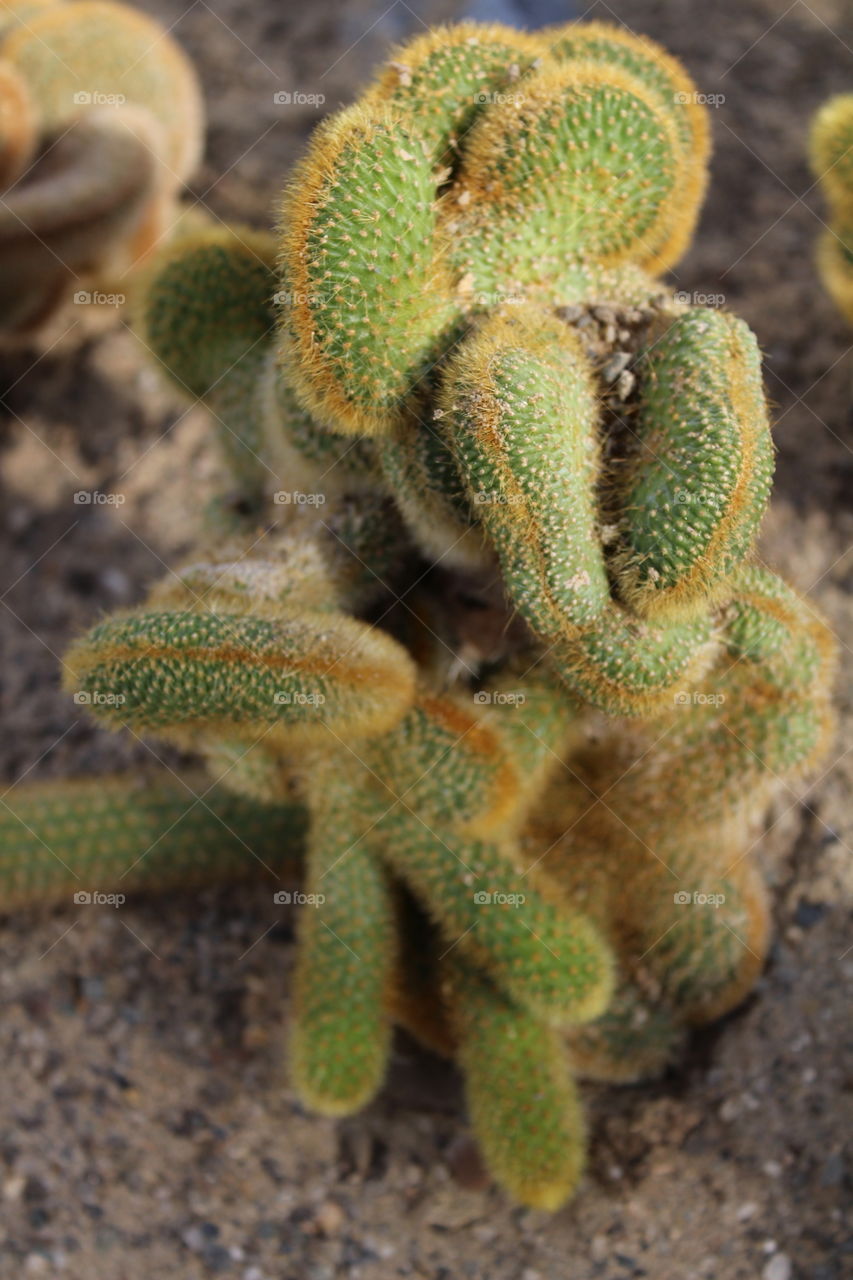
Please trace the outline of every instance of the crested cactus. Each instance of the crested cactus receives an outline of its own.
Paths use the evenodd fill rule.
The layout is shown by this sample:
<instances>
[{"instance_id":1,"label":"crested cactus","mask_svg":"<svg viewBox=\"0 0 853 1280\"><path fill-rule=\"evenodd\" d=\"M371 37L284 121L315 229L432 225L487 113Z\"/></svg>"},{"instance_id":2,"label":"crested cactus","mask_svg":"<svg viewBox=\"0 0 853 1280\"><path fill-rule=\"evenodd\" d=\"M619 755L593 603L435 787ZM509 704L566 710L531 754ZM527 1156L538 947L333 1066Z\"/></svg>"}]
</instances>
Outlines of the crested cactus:
<instances>
[{"instance_id":1,"label":"crested cactus","mask_svg":"<svg viewBox=\"0 0 853 1280\"><path fill-rule=\"evenodd\" d=\"M43 323L71 289L71 283L100 285L119 279L165 237L175 220L177 195L199 161L203 126L200 91L193 68L169 34L147 16L111 0L77 0L73 2L5 6L0 25L0 182L4 188L0 221L0 257L3 285L0 295L0 328L9 332L27 331Z\"/></svg>"},{"instance_id":2,"label":"crested cactus","mask_svg":"<svg viewBox=\"0 0 853 1280\"><path fill-rule=\"evenodd\" d=\"M348 479L353 458L363 467L360 484L390 490L423 553L475 571L498 558L511 599L541 640L553 648L568 688L612 714L644 714L663 706L682 682L701 673L712 657L713 610L731 595L730 576L747 557L769 494L773 453L756 344L745 325L730 316L677 303L649 273L671 259L695 217L704 184L708 131L684 73L649 43L593 26L531 37L500 28L463 26L420 38L396 53L361 102L322 125L283 200L278 270L239 260L256 250L235 242L219 269L236 284L213 280L216 235L179 249L141 301L144 340L184 384L182 310L221 316L223 296L236 303L231 340L241 346L240 359L216 359L217 340L203 345L211 363L203 394L255 467L255 489L325 437L329 448L315 477ZM258 290L253 327L239 328L249 301L238 293L252 278ZM614 359L631 383L620 403L609 394ZM278 367L267 336L273 308L279 298Z\"/></svg>"},{"instance_id":3,"label":"crested cactus","mask_svg":"<svg viewBox=\"0 0 853 1280\"><path fill-rule=\"evenodd\" d=\"M825 286L838 308L849 322L853 324L853 93L830 98L817 114L812 125L810 145L812 170L822 189L829 211L829 225L819 240L817 257L819 270Z\"/></svg>"},{"instance_id":4,"label":"crested cactus","mask_svg":"<svg viewBox=\"0 0 853 1280\"><path fill-rule=\"evenodd\" d=\"M236 229L194 229L161 253L143 274L136 318L142 341L177 388L205 402L219 428L226 494L245 501L212 512L209 542L134 609L100 622L67 654L67 684L108 726L155 734L201 755L213 778L255 814L289 823L308 898L299 928L290 1073L301 1098L318 1111L340 1116L366 1103L382 1083L394 1021L460 1062L472 1120L493 1175L523 1203L554 1209L574 1191L583 1170L584 1139L575 1078L634 1081L664 1069L691 1027L731 1009L753 985L769 943L765 890L751 851L761 813L781 783L818 762L828 740L832 645L813 613L780 580L749 562L752 544L768 496L773 454L756 340L737 318L677 302L653 274L676 259L690 235L704 188L708 129L684 71L651 43L596 23L533 35L467 24L431 33L398 50L359 103L322 125L285 195L278 238ZM502 594L492 635L460 617L464 592L481 604L497 576ZM50 828L56 852L80 850L78 824ZM92 803L91 832L100 851L113 808ZM232 863L209 838L211 875L234 875ZM17 833L12 868L39 834ZM33 813L38 791L21 788L22 813Z\"/></svg>"}]
</instances>

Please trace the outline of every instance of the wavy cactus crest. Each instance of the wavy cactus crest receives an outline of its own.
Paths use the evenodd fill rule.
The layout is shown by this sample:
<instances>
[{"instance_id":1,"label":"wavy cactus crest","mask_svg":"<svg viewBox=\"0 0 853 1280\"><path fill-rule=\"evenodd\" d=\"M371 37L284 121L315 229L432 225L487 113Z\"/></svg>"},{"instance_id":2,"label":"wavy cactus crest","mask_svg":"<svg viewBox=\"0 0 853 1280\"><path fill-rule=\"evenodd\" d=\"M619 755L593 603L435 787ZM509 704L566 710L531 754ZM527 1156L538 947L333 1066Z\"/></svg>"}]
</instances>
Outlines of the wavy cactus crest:
<instances>
[{"instance_id":1,"label":"wavy cactus crest","mask_svg":"<svg viewBox=\"0 0 853 1280\"><path fill-rule=\"evenodd\" d=\"M362 101L324 123L289 186L282 211L280 256L247 233L204 232L177 248L142 300L144 339L176 381L207 400L225 430L254 500L293 471L320 488L383 488L392 494L424 555L475 571L499 562L511 602L549 650L568 687L580 698L614 714L647 714L712 663L732 575L748 556L769 494L773 455L757 345L746 325L730 315L677 302L650 274L685 244L704 188L708 127L685 72L650 43L593 23L528 37L501 27L466 25L429 34L398 50Z\"/></svg>"},{"instance_id":2,"label":"wavy cactus crest","mask_svg":"<svg viewBox=\"0 0 853 1280\"><path fill-rule=\"evenodd\" d=\"M174 220L177 195L200 159L203 124L202 99L194 70L171 36L157 22L127 6L107 0L77 0L73 3L17 4L5 7L0 24L0 182L4 188L0 225L0 262L3 284L0 296L0 328L11 331L32 329L47 319L69 289L69 281L107 283L141 259L165 236Z\"/></svg>"},{"instance_id":3,"label":"wavy cactus crest","mask_svg":"<svg viewBox=\"0 0 853 1280\"><path fill-rule=\"evenodd\" d=\"M826 102L813 120L810 144L812 168L829 206L829 226L820 239L818 249L818 266L826 288L845 318L853 325L853 93L838 96Z\"/></svg>"},{"instance_id":4,"label":"wavy cactus crest","mask_svg":"<svg viewBox=\"0 0 853 1280\"><path fill-rule=\"evenodd\" d=\"M725 314L679 306L647 273L671 261L686 244L704 187L708 127L685 72L650 43L594 23L527 37L501 28L464 26L434 33L399 50L362 102L323 125L292 181L282 209L281 277L292 301L281 314L283 378L292 382L306 408L334 431L377 437L384 475L424 551L475 567L497 551L511 599L535 632L553 648L566 681L578 695L613 713L643 713L661 704L708 661L713 607L727 599L730 576L747 555L768 498L773 456L756 344L746 325ZM609 397L613 360L631 384L620 405ZM588 343L595 312L609 317L596 349Z\"/></svg>"},{"instance_id":5,"label":"wavy cactus crest","mask_svg":"<svg viewBox=\"0 0 853 1280\"><path fill-rule=\"evenodd\" d=\"M753 983L768 946L762 880L750 853L763 808L778 786L819 760L828 738L832 643L805 603L748 557L769 490L773 456L756 343L746 325L728 314L679 304L650 273L677 258L693 227L706 176L707 126L684 71L648 42L596 23L533 35L469 24L428 34L397 51L360 103L322 125L285 198L280 240L240 228L195 230L158 256L145 276L138 307L140 336L176 386L207 404L219 427L225 475L208 542L139 607L98 623L67 655L67 683L107 725L153 733L201 755L218 784L214 811L229 814L228 791L283 835L278 858L265 831L258 846L276 874L295 855L310 905L300 917L290 1069L301 1098L320 1112L343 1115L366 1103L382 1083L394 1021L461 1063L473 1125L495 1178L523 1203L554 1209L573 1192L582 1173L585 1143L575 1077L631 1081L664 1069L691 1026L732 1009ZM100 795L41 792L52 845L86 868L122 864L108 834L117 821L144 840L155 814L175 811L171 792L129 793L118 784ZM179 877L194 830L206 833L196 855L212 876L240 875L232 838L215 839L200 817L163 834ZM22 859L34 854L33 882L45 882L35 790L12 794L26 825L4 832L13 852L0 871L20 893ZM717 909L685 908L683 894L713 895Z\"/></svg>"}]
</instances>

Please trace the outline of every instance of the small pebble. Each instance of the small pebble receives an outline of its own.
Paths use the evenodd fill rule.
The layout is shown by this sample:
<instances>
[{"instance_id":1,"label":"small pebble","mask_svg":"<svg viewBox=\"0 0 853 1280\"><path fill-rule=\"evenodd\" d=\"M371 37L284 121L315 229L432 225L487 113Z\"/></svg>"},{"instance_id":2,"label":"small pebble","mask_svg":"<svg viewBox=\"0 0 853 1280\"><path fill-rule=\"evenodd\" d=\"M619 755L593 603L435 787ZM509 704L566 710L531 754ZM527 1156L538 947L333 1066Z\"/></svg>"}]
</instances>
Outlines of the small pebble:
<instances>
[{"instance_id":1,"label":"small pebble","mask_svg":"<svg viewBox=\"0 0 853 1280\"><path fill-rule=\"evenodd\" d=\"M206 1247L203 1253L203 1261L205 1266L215 1274L223 1273L230 1269L232 1260L229 1250L219 1244Z\"/></svg>"},{"instance_id":2,"label":"small pebble","mask_svg":"<svg viewBox=\"0 0 853 1280\"><path fill-rule=\"evenodd\" d=\"M615 382L631 362L632 358L631 353L621 352L617 352L607 361L602 370L602 378L609 383Z\"/></svg>"},{"instance_id":3,"label":"small pebble","mask_svg":"<svg viewBox=\"0 0 853 1280\"><path fill-rule=\"evenodd\" d=\"M731 1123L736 1119L740 1111L740 1107L738 1099L734 1098L728 1098L720 1106L718 1114L720 1119L725 1123Z\"/></svg>"},{"instance_id":4,"label":"small pebble","mask_svg":"<svg viewBox=\"0 0 853 1280\"><path fill-rule=\"evenodd\" d=\"M491 1184L491 1177L484 1164L478 1145L468 1135L462 1135L451 1144L446 1157L447 1165L454 1180L462 1189L479 1192L485 1191Z\"/></svg>"},{"instance_id":5,"label":"small pebble","mask_svg":"<svg viewBox=\"0 0 853 1280\"><path fill-rule=\"evenodd\" d=\"M6 1180L3 1185L3 1196L7 1201L14 1202L21 1198L26 1182L26 1177L20 1175L14 1175Z\"/></svg>"},{"instance_id":6,"label":"small pebble","mask_svg":"<svg viewBox=\"0 0 853 1280\"><path fill-rule=\"evenodd\" d=\"M616 392L620 400L627 400L633 391L636 384L636 377L631 371L626 369L619 376L616 382Z\"/></svg>"},{"instance_id":7,"label":"small pebble","mask_svg":"<svg viewBox=\"0 0 853 1280\"><path fill-rule=\"evenodd\" d=\"M605 1236L599 1234L593 1237L590 1248L591 1257L594 1262L602 1262L607 1258L609 1250L608 1240Z\"/></svg>"},{"instance_id":8,"label":"small pebble","mask_svg":"<svg viewBox=\"0 0 853 1280\"><path fill-rule=\"evenodd\" d=\"M205 1246L205 1240L199 1226L194 1226L182 1232L181 1237L187 1248L194 1252L200 1251Z\"/></svg>"},{"instance_id":9,"label":"small pebble","mask_svg":"<svg viewBox=\"0 0 853 1280\"><path fill-rule=\"evenodd\" d=\"M844 1160L841 1153L836 1153L829 1156L826 1161L821 1174L820 1183L821 1187L832 1187L841 1184L844 1178Z\"/></svg>"},{"instance_id":10,"label":"small pebble","mask_svg":"<svg viewBox=\"0 0 853 1280\"><path fill-rule=\"evenodd\" d=\"M345 1222L345 1214L339 1205L333 1201L327 1201L318 1208L315 1218L315 1224L322 1234L327 1237L336 1236Z\"/></svg>"},{"instance_id":11,"label":"small pebble","mask_svg":"<svg viewBox=\"0 0 853 1280\"><path fill-rule=\"evenodd\" d=\"M128 575L123 571L114 567L109 567L101 571L100 578L103 587L113 596L120 599L130 599L133 585Z\"/></svg>"},{"instance_id":12,"label":"small pebble","mask_svg":"<svg viewBox=\"0 0 853 1280\"><path fill-rule=\"evenodd\" d=\"M786 1254L782 1253L777 1253L768 1261L763 1270L762 1275L762 1280L790 1280L792 1272L792 1268L790 1260Z\"/></svg>"}]
</instances>

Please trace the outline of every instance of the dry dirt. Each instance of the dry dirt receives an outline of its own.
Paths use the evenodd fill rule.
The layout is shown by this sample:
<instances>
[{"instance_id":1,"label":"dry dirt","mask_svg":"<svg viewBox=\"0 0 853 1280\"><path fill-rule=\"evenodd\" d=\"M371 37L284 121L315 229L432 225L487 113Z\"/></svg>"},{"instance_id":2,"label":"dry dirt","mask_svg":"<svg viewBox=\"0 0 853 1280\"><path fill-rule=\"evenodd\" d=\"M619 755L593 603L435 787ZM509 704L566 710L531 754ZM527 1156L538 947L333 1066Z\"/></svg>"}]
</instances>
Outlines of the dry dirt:
<instances>
[{"instance_id":1,"label":"dry dirt","mask_svg":"<svg viewBox=\"0 0 853 1280\"><path fill-rule=\"evenodd\" d=\"M259 888L225 892L1 922L0 1276L112 1280L190 1280L217 1275L243 1280L388 1280L396 1276L506 1280L839 1280L853 1274L850 1216L851 1042L848 985L852 976L850 760L842 755L850 722L848 662L838 691L843 728L826 773L807 793L793 789L770 817L761 853L775 893L777 939L764 977L745 1008L695 1040L687 1063L655 1086L588 1090L592 1159L578 1199L554 1217L513 1208L484 1181L466 1134L458 1081L450 1068L400 1040L388 1089L368 1112L342 1125L306 1116L281 1073L293 939ZM765 353L779 455L774 507L765 527L762 553L824 611L850 658L853 339L816 281L811 254L824 211L803 158L809 117L826 95L853 86L853 15L848 0L613 0L588 11L656 37L686 62L704 93L725 95L712 114L716 149L710 193L695 246L677 272L678 289L720 295L754 327ZM73 308L41 347L5 354L0 362L4 495L2 512L3 776L7 781L148 766L151 747L97 730L58 688L59 658L71 637L102 612L135 599L192 538L210 465L203 412L184 412L164 395L120 323L107 317L93 334ZM319 0L297 4L146 0L198 60L211 117L206 162L192 193L219 216L267 224L285 173L321 113L347 101L389 41L464 12L454 3ZM125 496L123 506L74 505L73 492L92 488ZM280 90L326 95L323 108L275 105ZM547 19L573 16L556 2L534 9ZM476 15L506 16L510 0Z\"/></svg>"}]
</instances>

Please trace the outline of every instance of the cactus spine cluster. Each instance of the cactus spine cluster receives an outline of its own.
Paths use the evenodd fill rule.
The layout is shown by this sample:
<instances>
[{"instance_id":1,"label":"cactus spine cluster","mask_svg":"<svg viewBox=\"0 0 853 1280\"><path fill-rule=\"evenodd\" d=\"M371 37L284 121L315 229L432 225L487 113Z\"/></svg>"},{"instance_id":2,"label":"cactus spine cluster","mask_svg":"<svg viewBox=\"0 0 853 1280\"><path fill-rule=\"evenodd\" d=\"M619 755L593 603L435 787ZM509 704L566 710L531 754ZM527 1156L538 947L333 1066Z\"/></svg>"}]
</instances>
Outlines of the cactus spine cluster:
<instances>
[{"instance_id":1,"label":"cactus spine cluster","mask_svg":"<svg viewBox=\"0 0 853 1280\"><path fill-rule=\"evenodd\" d=\"M113 0L16 2L0 10L0 329L11 333L33 329L48 319L73 286L105 284L120 278L165 237L176 217L177 196L200 158L203 123L201 96L194 69L169 34L155 20Z\"/></svg>"},{"instance_id":2,"label":"cactus spine cluster","mask_svg":"<svg viewBox=\"0 0 853 1280\"><path fill-rule=\"evenodd\" d=\"M152 733L202 754L214 779L276 826L297 802L290 845L302 860L309 903L300 920L291 1072L300 1096L317 1111L341 1115L362 1105L380 1088L395 1020L460 1062L475 1130L494 1176L523 1203L554 1209L574 1191L584 1166L584 1136L575 1078L634 1080L663 1069L691 1027L734 1007L754 981L767 948L767 909L752 846L763 809L779 784L818 762L828 739L832 645L808 606L750 555L768 493L774 459L756 341L734 316L677 302L654 275L676 259L691 235L705 183L707 126L685 71L649 42L596 23L533 35L468 24L431 33L398 50L360 102L322 125L284 196L279 236L206 228L161 253L148 272L136 307L141 335L175 385L208 404L223 444L224 490L205 546L136 608L102 621L67 654L67 682L107 724ZM82 817L51 792L57 849L80 850ZM113 815L148 801L112 791L91 812L95 847ZM491 596L497 625L471 622Z\"/></svg>"}]
</instances>

